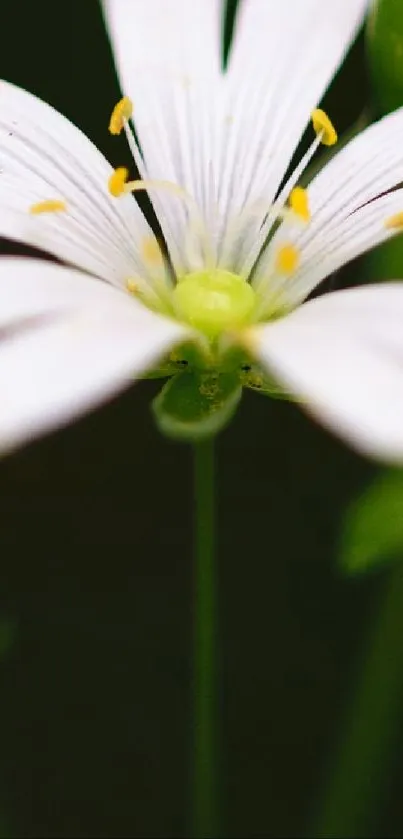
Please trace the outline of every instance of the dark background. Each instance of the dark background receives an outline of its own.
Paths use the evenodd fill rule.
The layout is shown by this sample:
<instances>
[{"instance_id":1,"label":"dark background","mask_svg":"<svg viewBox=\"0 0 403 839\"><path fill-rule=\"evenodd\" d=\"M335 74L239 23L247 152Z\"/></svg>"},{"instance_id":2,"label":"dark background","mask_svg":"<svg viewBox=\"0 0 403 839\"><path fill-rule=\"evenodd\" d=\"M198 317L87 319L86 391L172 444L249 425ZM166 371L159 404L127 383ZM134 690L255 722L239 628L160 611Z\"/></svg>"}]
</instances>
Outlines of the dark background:
<instances>
[{"instance_id":1,"label":"dark background","mask_svg":"<svg viewBox=\"0 0 403 839\"><path fill-rule=\"evenodd\" d=\"M159 385L152 381L138 385L92 415L0 463L1 618L16 629L10 648L0 666L0 803L4 836L185 837L188 825L192 626L192 452L188 446L169 443L156 432L148 406ZM227 837L305 835L323 782L370 623L386 579L386 572L360 581L344 580L336 567L338 535L345 508L377 471L307 419L295 406L247 393L234 422L218 441L219 581L220 585L222 689L223 794ZM43 97L81 127L116 166L129 159L125 145L107 135L108 119L120 94L96 0L55 2L5 2L0 37L0 75ZM339 129L347 128L360 112L368 96L362 37L325 101ZM403 835L398 768L389 780L384 809L370 835ZM361 281L362 262L337 278L339 284ZM4 243L3 252L22 252L19 247Z\"/></svg>"}]
</instances>

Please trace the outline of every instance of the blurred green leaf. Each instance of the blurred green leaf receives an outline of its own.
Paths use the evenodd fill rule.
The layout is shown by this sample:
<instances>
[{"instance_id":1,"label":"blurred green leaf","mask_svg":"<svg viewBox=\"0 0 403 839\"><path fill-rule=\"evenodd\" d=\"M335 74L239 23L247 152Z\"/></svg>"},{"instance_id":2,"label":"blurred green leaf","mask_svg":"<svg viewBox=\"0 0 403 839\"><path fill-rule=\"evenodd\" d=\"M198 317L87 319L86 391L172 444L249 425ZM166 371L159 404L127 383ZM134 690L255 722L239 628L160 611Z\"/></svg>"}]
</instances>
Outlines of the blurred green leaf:
<instances>
[{"instance_id":1,"label":"blurred green leaf","mask_svg":"<svg viewBox=\"0 0 403 839\"><path fill-rule=\"evenodd\" d=\"M403 236L399 235L391 239L368 254L365 259L365 267L363 271L363 279L365 283L372 282L380 282L384 280L403 280Z\"/></svg>"},{"instance_id":2,"label":"blurred green leaf","mask_svg":"<svg viewBox=\"0 0 403 839\"><path fill-rule=\"evenodd\" d=\"M379 477L350 508L345 519L339 560L343 570L350 574L363 573L390 560L403 558L403 470L391 470Z\"/></svg>"},{"instance_id":3,"label":"blurred green leaf","mask_svg":"<svg viewBox=\"0 0 403 839\"><path fill-rule=\"evenodd\" d=\"M163 433L172 438L192 442L206 438L222 430L231 419L241 397L242 389L237 374L209 372L199 374L195 372L185 372L170 379L153 402L153 411L159 428Z\"/></svg>"},{"instance_id":4,"label":"blurred green leaf","mask_svg":"<svg viewBox=\"0 0 403 839\"><path fill-rule=\"evenodd\" d=\"M369 68L373 87L375 103L378 114L385 114L403 105L403 0L372 0L367 28L367 49ZM403 236L397 236L368 254L365 263L365 281L369 282L403 278Z\"/></svg>"},{"instance_id":5,"label":"blurred green leaf","mask_svg":"<svg viewBox=\"0 0 403 839\"><path fill-rule=\"evenodd\" d=\"M377 105L382 113L387 113L403 104L403 0L373 0L368 21L367 34L367 40L369 64Z\"/></svg>"}]
</instances>

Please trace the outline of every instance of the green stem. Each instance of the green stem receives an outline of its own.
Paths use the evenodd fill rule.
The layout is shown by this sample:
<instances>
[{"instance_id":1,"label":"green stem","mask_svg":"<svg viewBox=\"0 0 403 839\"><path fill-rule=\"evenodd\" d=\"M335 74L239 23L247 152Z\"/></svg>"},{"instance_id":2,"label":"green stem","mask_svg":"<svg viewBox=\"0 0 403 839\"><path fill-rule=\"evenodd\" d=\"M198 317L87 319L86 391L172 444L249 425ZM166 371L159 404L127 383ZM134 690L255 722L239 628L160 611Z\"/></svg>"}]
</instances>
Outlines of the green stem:
<instances>
[{"instance_id":1,"label":"green stem","mask_svg":"<svg viewBox=\"0 0 403 839\"><path fill-rule=\"evenodd\" d=\"M214 548L214 512L215 508L214 485L214 443L212 438L194 446L195 524L195 563L194 650L194 768L193 835L202 839L209 837L217 837L216 768L217 764L216 747L216 594Z\"/></svg>"},{"instance_id":2,"label":"green stem","mask_svg":"<svg viewBox=\"0 0 403 839\"><path fill-rule=\"evenodd\" d=\"M338 749L330 783L325 795L321 810L312 835L316 837L349 837L374 835L374 824L388 784L393 753L393 738L402 713L403 683L403 567L400 565L392 572L370 640L355 694L347 717L345 730Z\"/></svg>"}]
</instances>

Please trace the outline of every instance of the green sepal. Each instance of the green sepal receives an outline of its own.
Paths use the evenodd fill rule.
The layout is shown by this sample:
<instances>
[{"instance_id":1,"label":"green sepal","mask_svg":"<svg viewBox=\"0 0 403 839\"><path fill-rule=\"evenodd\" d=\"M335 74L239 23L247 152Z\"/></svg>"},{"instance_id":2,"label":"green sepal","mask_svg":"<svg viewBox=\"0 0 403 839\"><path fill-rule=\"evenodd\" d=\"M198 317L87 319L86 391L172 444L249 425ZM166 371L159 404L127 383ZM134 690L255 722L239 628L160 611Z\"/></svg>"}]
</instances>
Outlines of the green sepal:
<instances>
[{"instance_id":1,"label":"green sepal","mask_svg":"<svg viewBox=\"0 0 403 839\"><path fill-rule=\"evenodd\" d=\"M374 0L368 20L367 31L367 50L371 75L378 107L382 113L387 113L403 104L403 5L402 0Z\"/></svg>"},{"instance_id":2,"label":"green sepal","mask_svg":"<svg viewBox=\"0 0 403 839\"><path fill-rule=\"evenodd\" d=\"M204 370L209 363L209 359L206 355L204 346L193 342L187 342L178 347L165 357L160 365L145 372L141 378L144 379L155 379L171 377L188 369L194 368Z\"/></svg>"},{"instance_id":3,"label":"green sepal","mask_svg":"<svg viewBox=\"0 0 403 839\"><path fill-rule=\"evenodd\" d=\"M176 375L166 383L152 404L153 411L159 430L167 436L177 440L196 442L216 434L228 424L234 413L241 397L242 389L239 379L235 374L221 373L215 371L202 373L191 371Z\"/></svg>"},{"instance_id":4,"label":"green sepal","mask_svg":"<svg viewBox=\"0 0 403 839\"><path fill-rule=\"evenodd\" d=\"M351 575L361 574L374 568L379 567L391 560L403 559L403 470L390 470L375 481L348 510L343 527L339 564L344 572Z\"/></svg>"},{"instance_id":5,"label":"green sepal","mask_svg":"<svg viewBox=\"0 0 403 839\"><path fill-rule=\"evenodd\" d=\"M146 380L151 380L158 379L169 378L173 376L178 373L178 365L167 361L167 362L144 373L140 378Z\"/></svg>"},{"instance_id":6,"label":"green sepal","mask_svg":"<svg viewBox=\"0 0 403 839\"><path fill-rule=\"evenodd\" d=\"M285 400L293 399L293 397L281 388L281 386L257 365L252 363L246 363L241 366L240 373L240 379L242 386L250 389L268 397Z\"/></svg>"}]
</instances>

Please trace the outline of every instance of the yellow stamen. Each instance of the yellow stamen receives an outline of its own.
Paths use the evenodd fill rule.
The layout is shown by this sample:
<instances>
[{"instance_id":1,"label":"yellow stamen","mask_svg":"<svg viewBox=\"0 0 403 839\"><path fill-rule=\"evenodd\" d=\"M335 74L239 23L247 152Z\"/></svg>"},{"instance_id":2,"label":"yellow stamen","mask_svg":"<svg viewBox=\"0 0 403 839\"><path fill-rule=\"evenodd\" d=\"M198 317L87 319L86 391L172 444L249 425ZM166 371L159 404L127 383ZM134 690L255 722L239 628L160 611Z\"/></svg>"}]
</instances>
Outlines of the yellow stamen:
<instances>
[{"instance_id":1,"label":"yellow stamen","mask_svg":"<svg viewBox=\"0 0 403 839\"><path fill-rule=\"evenodd\" d=\"M163 180L156 180L138 179L125 183L124 187L124 191L128 193L140 191L147 191L156 188L165 190L187 202L193 203L191 198L187 194L185 190L175 183Z\"/></svg>"},{"instance_id":2,"label":"yellow stamen","mask_svg":"<svg viewBox=\"0 0 403 839\"><path fill-rule=\"evenodd\" d=\"M398 230L403 229L403 212L400 212L388 218L385 222L385 228L393 230Z\"/></svg>"},{"instance_id":3,"label":"yellow stamen","mask_svg":"<svg viewBox=\"0 0 403 839\"><path fill-rule=\"evenodd\" d=\"M322 143L327 146L332 146L338 141L338 135L331 121L325 112L320 109L315 109L312 114L313 127L315 132L320 138Z\"/></svg>"},{"instance_id":4,"label":"yellow stamen","mask_svg":"<svg viewBox=\"0 0 403 839\"><path fill-rule=\"evenodd\" d=\"M51 213L64 212L67 210L67 206L65 202L61 200L45 200L34 204L30 207L29 212L33 215L37 215L45 213Z\"/></svg>"},{"instance_id":5,"label":"yellow stamen","mask_svg":"<svg viewBox=\"0 0 403 839\"><path fill-rule=\"evenodd\" d=\"M119 135L123 129L125 120L126 122L132 116L133 110L133 106L131 100L127 97L123 97L115 106L111 115L109 125L109 132L114 135Z\"/></svg>"},{"instance_id":6,"label":"yellow stamen","mask_svg":"<svg viewBox=\"0 0 403 839\"><path fill-rule=\"evenodd\" d=\"M289 204L291 208L303 221L308 222L311 217L309 206L307 190L301 187L295 187L292 191L289 198Z\"/></svg>"},{"instance_id":7,"label":"yellow stamen","mask_svg":"<svg viewBox=\"0 0 403 839\"><path fill-rule=\"evenodd\" d=\"M111 195L116 198L121 196L126 190L125 188L129 173L127 168L123 167L118 167L113 173L110 177L108 181L108 189Z\"/></svg>"},{"instance_id":8,"label":"yellow stamen","mask_svg":"<svg viewBox=\"0 0 403 839\"><path fill-rule=\"evenodd\" d=\"M276 267L279 272L286 275L294 273L298 267L300 259L300 255L298 250L293 244L286 244L280 248L276 256Z\"/></svg>"},{"instance_id":9,"label":"yellow stamen","mask_svg":"<svg viewBox=\"0 0 403 839\"><path fill-rule=\"evenodd\" d=\"M156 238L152 236L148 236L143 240L141 249L143 258L147 262L152 265L157 265L161 264L162 260L162 256L161 251Z\"/></svg>"},{"instance_id":10,"label":"yellow stamen","mask_svg":"<svg viewBox=\"0 0 403 839\"><path fill-rule=\"evenodd\" d=\"M129 278L128 278L126 282L126 286L128 291L132 294L137 295L139 292L139 288L137 283L133 279Z\"/></svg>"},{"instance_id":11,"label":"yellow stamen","mask_svg":"<svg viewBox=\"0 0 403 839\"><path fill-rule=\"evenodd\" d=\"M156 189L163 190L180 199L185 203L190 211L194 230L201 239L204 251L205 262L206 266L214 263L214 258L209 239L204 226L204 221L199 212L198 206L195 201L187 191L177 184L167 180L151 179L138 179L131 181L127 181L127 170L122 168L116 170L109 179L108 186L109 190L116 198L124 194L145 191Z\"/></svg>"}]
</instances>

